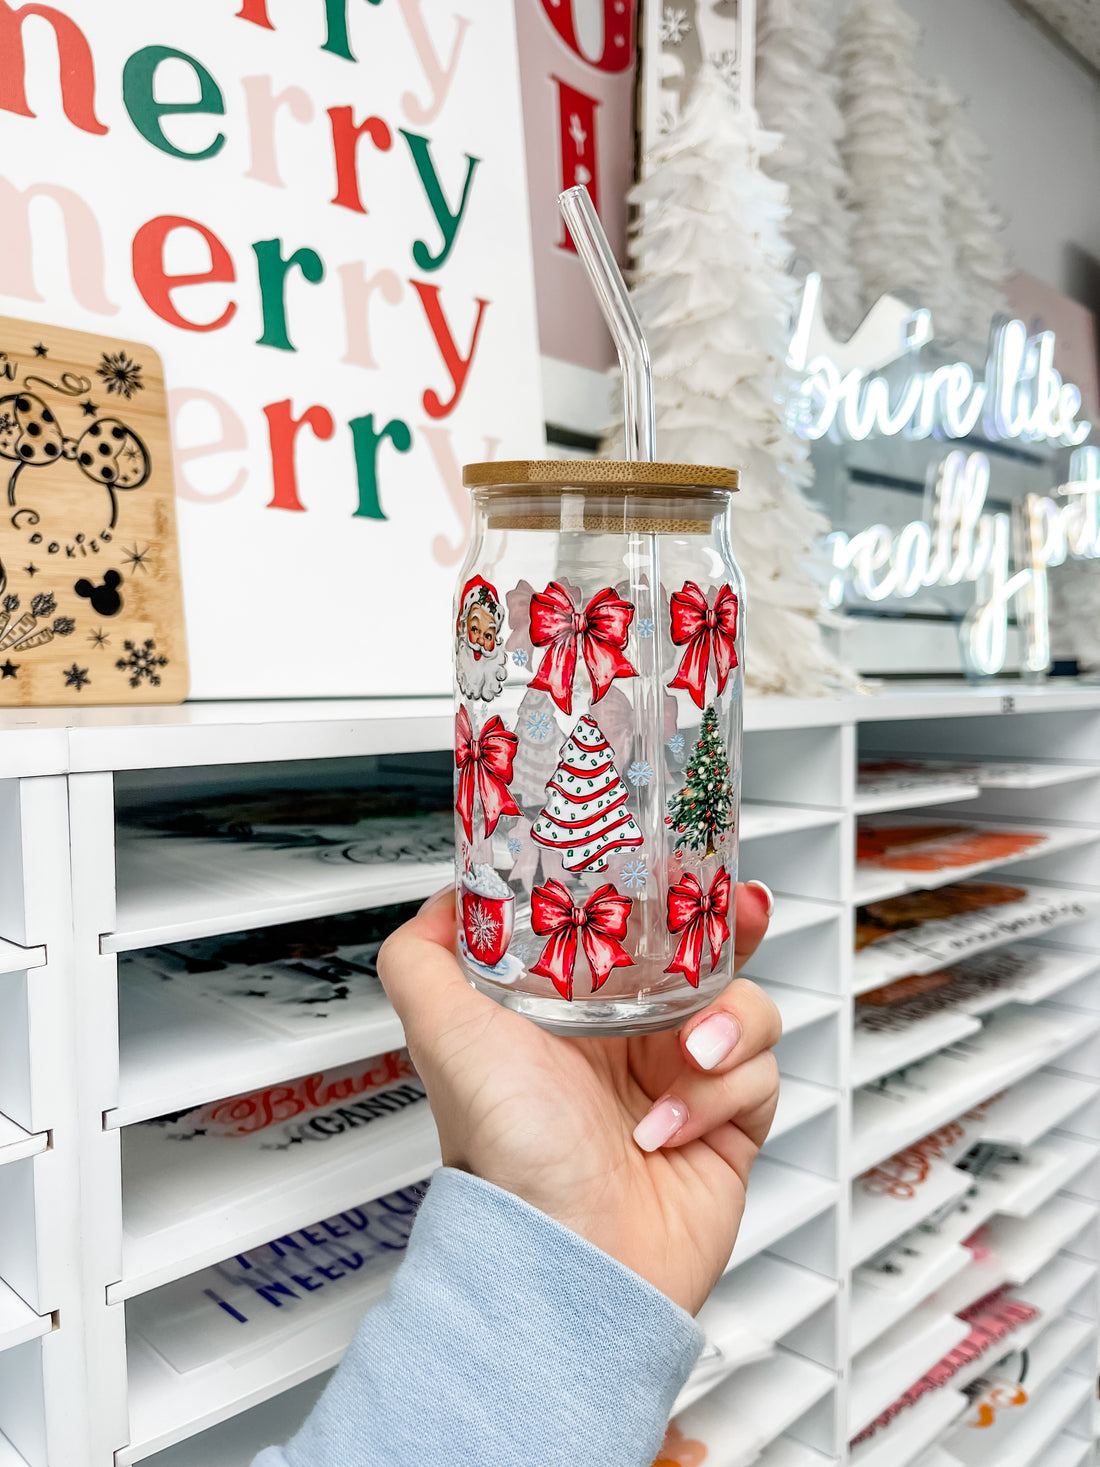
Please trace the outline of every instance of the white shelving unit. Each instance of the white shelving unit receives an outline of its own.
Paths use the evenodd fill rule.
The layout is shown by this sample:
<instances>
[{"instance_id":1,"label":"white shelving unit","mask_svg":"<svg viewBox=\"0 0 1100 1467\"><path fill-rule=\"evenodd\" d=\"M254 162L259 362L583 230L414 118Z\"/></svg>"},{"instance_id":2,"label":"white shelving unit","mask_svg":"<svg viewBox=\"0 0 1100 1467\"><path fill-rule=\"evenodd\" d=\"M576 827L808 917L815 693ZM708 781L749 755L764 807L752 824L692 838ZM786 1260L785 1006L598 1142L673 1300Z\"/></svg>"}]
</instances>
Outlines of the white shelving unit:
<instances>
[{"instance_id":1,"label":"white shelving unit","mask_svg":"<svg viewBox=\"0 0 1100 1467\"><path fill-rule=\"evenodd\" d=\"M754 1171L742 1228L728 1268L701 1316L709 1346L680 1401L680 1427L773 1467L1072 1467L1091 1462L1097 1364L1100 1183L1100 690L1055 683L1047 687L901 687L856 699L747 702L741 874L767 881L778 898L768 937L747 968L780 1007L782 1096L773 1132ZM344 1017L297 1034L154 987L136 957L143 949L423 898L448 880L448 864L323 865L286 850L247 851L207 840L196 877L196 840L135 836L128 812L171 794L265 786L380 781L415 755L446 761L454 730L449 700L425 699L0 714L0 851L11 878L0 887L0 1467L246 1467L260 1447L294 1432L384 1280L375 1274L338 1295L313 1294L245 1348L220 1345L185 1302L221 1261L428 1176L439 1158L426 1102L313 1149L168 1148L145 1122L399 1048L402 1028L380 992ZM1002 880L1026 892L1009 922L976 935L922 933L902 949L852 951L855 910L862 900L969 879ZM856 820L867 817L1044 830L1043 848L949 873L856 870ZM890 1033L854 1026L856 995L967 955L1002 951L1029 959L1021 975ZM1039 1317L895 1416L891 1406L970 1332L959 1311L995 1287L1040 1310ZM976 1430L960 1385L1026 1341L1028 1399ZM859 755L982 766L964 780L947 768L916 790L858 789ZM965 1129L965 1141L1006 1147L1019 1159L973 1176L948 1152ZM146 1335L150 1319L171 1321L191 1364L177 1369ZM907 1196L860 1180L875 1167L881 1177L917 1175ZM963 1244L981 1227L981 1257Z\"/></svg>"}]
</instances>

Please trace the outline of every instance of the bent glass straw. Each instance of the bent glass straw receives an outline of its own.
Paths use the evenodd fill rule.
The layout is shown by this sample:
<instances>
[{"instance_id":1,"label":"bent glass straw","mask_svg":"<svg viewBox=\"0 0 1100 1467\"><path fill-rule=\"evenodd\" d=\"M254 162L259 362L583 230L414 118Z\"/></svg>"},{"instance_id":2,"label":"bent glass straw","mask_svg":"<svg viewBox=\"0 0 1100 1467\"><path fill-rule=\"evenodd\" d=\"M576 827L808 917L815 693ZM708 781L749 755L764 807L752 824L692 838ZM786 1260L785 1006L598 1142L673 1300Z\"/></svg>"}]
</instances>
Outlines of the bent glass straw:
<instances>
[{"instance_id":1,"label":"bent glass straw","mask_svg":"<svg viewBox=\"0 0 1100 1467\"><path fill-rule=\"evenodd\" d=\"M624 405L625 455L628 460L651 462L655 460L655 416L652 371L648 347L624 281L588 191L584 185L576 185L558 194L559 208L590 281L616 348L622 375Z\"/></svg>"}]
</instances>

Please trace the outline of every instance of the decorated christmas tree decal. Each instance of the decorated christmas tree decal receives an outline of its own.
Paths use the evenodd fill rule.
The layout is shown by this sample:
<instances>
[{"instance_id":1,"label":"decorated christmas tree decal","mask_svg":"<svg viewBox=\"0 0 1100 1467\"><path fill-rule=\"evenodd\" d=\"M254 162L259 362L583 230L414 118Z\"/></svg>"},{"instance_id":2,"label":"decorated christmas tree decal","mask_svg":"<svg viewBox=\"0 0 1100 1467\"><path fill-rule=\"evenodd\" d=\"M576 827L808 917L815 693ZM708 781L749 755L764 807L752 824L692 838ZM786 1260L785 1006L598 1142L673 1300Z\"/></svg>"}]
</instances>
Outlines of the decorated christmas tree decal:
<instances>
[{"instance_id":1,"label":"decorated christmas tree decal","mask_svg":"<svg viewBox=\"0 0 1100 1467\"><path fill-rule=\"evenodd\" d=\"M626 804L628 791L615 766L611 747L595 720L583 715L560 750L556 769L547 786L549 797L531 831L534 841L559 851L565 871L602 872L608 869L607 855L617 849L641 846L644 838Z\"/></svg>"},{"instance_id":2,"label":"decorated christmas tree decal","mask_svg":"<svg viewBox=\"0 0 1100 1467\"><path fill-rule=\"evenodd\" d=\"M733 825L733 801L727 752L718 727L716 709L710 704L705 710L700 738L688 763L685 787L669 799L666 823L672 826L677 838L675 844L677 850L701 851L705 859L714 855Z\"/></svg>"}]
</instances>

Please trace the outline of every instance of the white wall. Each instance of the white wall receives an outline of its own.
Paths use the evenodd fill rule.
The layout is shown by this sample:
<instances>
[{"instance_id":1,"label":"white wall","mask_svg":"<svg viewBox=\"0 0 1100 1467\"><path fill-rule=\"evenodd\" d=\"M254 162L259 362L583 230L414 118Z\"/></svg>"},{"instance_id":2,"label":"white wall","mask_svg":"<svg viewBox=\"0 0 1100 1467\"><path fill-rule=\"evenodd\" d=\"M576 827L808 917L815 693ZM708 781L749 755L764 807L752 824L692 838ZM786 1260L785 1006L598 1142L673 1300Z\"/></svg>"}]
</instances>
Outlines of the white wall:
<instances>
[{"instance_id":1,"label":"white wall","mask_svg":"<svg viewBox=\"0 0 1100 1467\"><path fill-rule=\"evenodd\" d=\"M1100 270L1100 88L1093 77L1006 0L901 0L924 30L917 66L926 77L943 76L956 92L969 100L970 115L990 151L989 176L994 201L1007 219L1006 237L1017 267L1097 308L1097 285L1081 255L1090 255Z\"/></svg>"}]
</instances>

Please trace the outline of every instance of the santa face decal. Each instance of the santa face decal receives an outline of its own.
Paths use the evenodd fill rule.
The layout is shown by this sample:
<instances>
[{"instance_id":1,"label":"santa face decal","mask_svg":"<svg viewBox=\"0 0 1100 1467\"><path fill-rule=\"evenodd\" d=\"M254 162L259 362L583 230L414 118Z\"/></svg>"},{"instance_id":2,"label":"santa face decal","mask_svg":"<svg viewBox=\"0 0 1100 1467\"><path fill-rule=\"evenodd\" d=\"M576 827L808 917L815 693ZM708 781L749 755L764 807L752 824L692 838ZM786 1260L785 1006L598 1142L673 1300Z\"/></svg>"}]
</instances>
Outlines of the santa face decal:
<instances>
[{"instance_id":1,"label":"santa face decal","mask_svg":"<svg viewBox=\"0 0 1100 1467\"><path fill-rule=\"evenodd\" d=\"M504 616L503 606L494 586L476 576L464 585L456 626L456 677L462 693L469 698L489 702L499 695L506 677L506 654L500 634Z\"/></svg>"}]
</instances>

